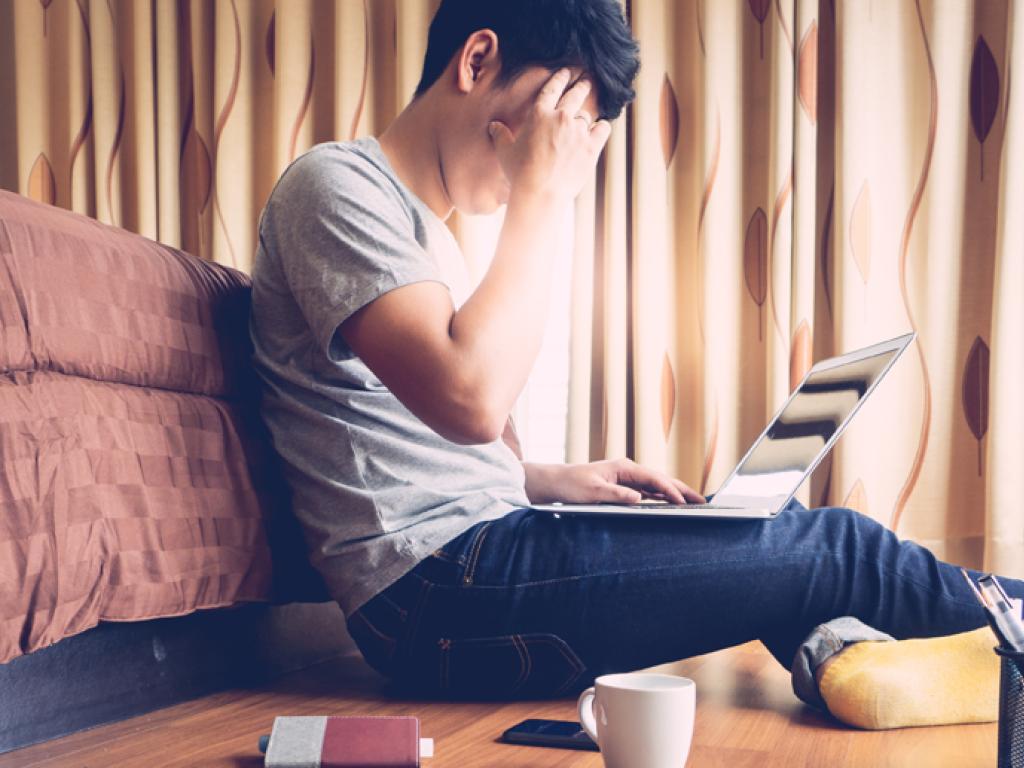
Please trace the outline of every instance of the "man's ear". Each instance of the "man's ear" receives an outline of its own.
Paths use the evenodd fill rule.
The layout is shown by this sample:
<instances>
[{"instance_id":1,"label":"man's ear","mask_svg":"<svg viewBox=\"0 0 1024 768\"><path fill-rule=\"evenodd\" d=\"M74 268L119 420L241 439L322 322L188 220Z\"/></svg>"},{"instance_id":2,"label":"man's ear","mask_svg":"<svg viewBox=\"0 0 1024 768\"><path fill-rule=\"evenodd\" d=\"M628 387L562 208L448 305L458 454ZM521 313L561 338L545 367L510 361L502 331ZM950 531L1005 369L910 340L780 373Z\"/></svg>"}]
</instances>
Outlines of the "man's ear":
<instances>
[{"instance_id":1,"label":"man's ear","mask_svg":"<svg viewBox=\"0 0 1024 768\"><path fill-rule=\"evenodd\" d=\"M484 29L477 31L470 35L457 55L456 64L456 84L459 91L468 94L485 75L495 76L500 66L497 35L491 30Z\"/></svg>"}]
</instances>

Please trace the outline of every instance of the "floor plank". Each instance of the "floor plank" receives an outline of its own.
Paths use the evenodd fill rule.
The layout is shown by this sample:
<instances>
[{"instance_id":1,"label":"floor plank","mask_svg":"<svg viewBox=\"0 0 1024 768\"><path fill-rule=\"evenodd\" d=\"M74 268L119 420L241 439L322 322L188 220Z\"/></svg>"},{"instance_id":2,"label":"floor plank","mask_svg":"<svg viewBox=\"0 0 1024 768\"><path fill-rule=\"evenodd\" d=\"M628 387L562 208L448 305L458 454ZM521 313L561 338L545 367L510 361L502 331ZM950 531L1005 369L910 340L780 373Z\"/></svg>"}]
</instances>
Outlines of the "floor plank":
<instances>
[{"instance_id":1,"label":"floor plank","mask_svg":"<svg viewBox=\"0 0 1024 768\"><path fill-rule=\"evenodd\" d=\"M356 659L332 661L289 676L259 690L231 691L0 756L0 768L196 768L257 768L263 764L257 749L258 736L269 731L275 715L414 714L420 718L422 735L435 738L436 757L425 763L430 768L547 768L598 768L602 763L598 754L500 744L496 739L504 729L528 717L576 720L574 700L498 703L452 703L389 698L381 679ZM756 643L653 669L690 677L697 682L698 711L689 768L764 768L797 768L801 766L852 766L868 768L970 768L996 764L996 725L978 725L909 729L876 733L855 731L803 706L792 694L787 673Z\"/></svg>"}]
</instances>

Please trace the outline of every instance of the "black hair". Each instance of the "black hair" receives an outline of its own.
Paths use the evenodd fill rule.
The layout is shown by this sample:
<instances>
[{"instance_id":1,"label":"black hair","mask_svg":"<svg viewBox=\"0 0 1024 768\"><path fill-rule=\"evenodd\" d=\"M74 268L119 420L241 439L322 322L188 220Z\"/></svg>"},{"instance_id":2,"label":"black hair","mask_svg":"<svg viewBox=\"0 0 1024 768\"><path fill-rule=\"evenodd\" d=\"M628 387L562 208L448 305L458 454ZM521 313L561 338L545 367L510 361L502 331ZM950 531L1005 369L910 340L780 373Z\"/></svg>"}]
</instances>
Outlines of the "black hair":
<instances>
[{"instance_id":1,"label":"black hair","mask_svg":"<svg viewBox=\"0 0 1024 768\"><path fill-rule=\"evenodd\" d=\"M553 70L566 66L582 68L596 88L601 118L614 119L635 96L632 85L639 68L639 48L623 15L620 0L442 0L430 26L422 76L415 95L421 96L436 82L472 33L484 29L491 29L498 37L501 65L498 82L507 84L529 66L541 66Z\"/></svg>"}]
</instances>

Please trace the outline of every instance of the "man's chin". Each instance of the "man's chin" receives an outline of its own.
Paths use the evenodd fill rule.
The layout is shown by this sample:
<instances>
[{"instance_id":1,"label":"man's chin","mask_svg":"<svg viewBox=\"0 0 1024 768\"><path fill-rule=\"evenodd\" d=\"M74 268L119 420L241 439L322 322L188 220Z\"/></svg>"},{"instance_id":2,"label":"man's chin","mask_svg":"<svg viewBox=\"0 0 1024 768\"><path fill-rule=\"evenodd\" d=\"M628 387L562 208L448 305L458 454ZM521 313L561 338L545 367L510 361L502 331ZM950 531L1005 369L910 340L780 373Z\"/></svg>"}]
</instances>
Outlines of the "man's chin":
<instances>
[{"instance_id":1,"label":"man's chin","mask_svg":"<svg viewBox=\"0 0 1024 768\"><path fill-rule=\"evenodd\" d=\"M507 186L503 186L492 199L490 207L489 213L493 213L508 203L510 195L510 191Z\"/></svg>"},{"instance_id":2,"label":"man's chin","mask_svg":"<svg viewBox=\"0 0 1024 768\"><path fill-rule=\"evenodd\" d=\"M478 198L473 201L472 205L464 208L460 208L459 212L465 215L470 215L477 216L494 214L504 205L508 203L508 198L507 191L494 196L488 196L483 199Z\"/></svg>"}]
</instances>

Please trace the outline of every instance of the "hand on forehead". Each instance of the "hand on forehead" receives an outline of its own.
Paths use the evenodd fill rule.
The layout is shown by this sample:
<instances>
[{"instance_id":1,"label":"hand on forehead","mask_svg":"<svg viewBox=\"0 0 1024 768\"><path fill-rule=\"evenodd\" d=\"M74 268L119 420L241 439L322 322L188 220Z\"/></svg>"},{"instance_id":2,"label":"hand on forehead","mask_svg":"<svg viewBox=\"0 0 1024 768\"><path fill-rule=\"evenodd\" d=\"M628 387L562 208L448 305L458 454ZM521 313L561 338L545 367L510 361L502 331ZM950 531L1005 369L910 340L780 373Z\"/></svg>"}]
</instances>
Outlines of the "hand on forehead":
<instances>
[{"instance_id":1,"label":"hand on forehead","mask_svg":"<svg viewBox=\"0 0 1024 768\"><path fill-rule=\"evenodd\" d=\"M507 88L494 119L506 123L514 132L524 119L529 109L533 107L542 89L557 70L552 70L542 67L530 67L522 72ZM580 110L587 113L591 120L596 120L600 114L597 90L593 88L586 98ZM562 92L568 91L579 80L586 77L586 73L579 67L570 68L570 76Z\"/></svg>"},{"instance_id":2,"label":"hand on forehead","mask_svg":"<svg viewBox=\"0 0 1024 768\"><path fill-rule=\"evenodd\" d=\"M598 117L599 109L597 89L593 87L582 107L595 119ZM567 84L563 90L563 94L569 90L581 80L589 79L586 72L580 67L569 67L569 78ZM554 75L557 70L544 70L546 74L539 86L543 87L544 83ZM592 86L594 80L590 80Z\"/></svg>"}]
</instances>

